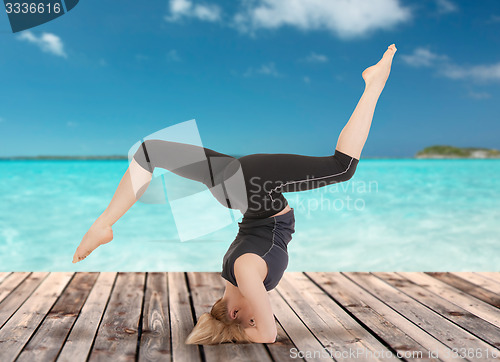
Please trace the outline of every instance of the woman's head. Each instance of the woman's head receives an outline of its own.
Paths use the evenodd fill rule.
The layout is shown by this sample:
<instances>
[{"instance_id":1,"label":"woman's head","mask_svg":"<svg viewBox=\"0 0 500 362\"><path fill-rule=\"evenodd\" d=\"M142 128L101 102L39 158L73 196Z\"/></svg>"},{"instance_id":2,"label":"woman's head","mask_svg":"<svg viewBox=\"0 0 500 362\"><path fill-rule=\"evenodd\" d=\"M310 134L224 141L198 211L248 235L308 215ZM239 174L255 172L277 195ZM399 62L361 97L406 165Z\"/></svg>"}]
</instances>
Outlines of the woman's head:
<instances>
[{"instance_id":1,"label":"woman's head","mask_svg":"<svg viewBox=\"0 0 500 362\"><path fill-rule=\"evenodd\" d=\"M245 327L237 316L237 312L231 315L228 308L227 301L223 298L221 298L215 302L210 312L202 314L193 330L187 338L185 344L218 344L226 342L251 342L244 330Z\"/></svg>"}]
</instances>

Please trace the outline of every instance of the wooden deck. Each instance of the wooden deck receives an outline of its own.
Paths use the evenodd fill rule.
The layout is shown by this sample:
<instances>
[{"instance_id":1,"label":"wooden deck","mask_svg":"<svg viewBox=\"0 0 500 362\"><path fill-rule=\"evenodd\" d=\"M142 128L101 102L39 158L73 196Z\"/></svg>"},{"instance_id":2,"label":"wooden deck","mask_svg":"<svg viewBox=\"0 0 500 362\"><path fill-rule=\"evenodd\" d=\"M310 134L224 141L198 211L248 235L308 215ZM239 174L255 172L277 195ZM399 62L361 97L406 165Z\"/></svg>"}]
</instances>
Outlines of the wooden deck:
<instances>
[{"instance_id":1,"label":"wooden deck","mask_svg":"<svg viewBox=\"0 0 500 362\"><path fill-rule=\"evenodd\" d=\"M400 360L487 361L500 359L500 273L286 273L279 286L270 295L278 326L279 338L275 344L226 344L218 346L201 346L185 345L184 341L196 319L209 308L223 293L223 282L218 273L156 273L16 272L0 274L0 361L179 361L242 361L353 360L357 361Z\"/></svg>"}]
</instances>

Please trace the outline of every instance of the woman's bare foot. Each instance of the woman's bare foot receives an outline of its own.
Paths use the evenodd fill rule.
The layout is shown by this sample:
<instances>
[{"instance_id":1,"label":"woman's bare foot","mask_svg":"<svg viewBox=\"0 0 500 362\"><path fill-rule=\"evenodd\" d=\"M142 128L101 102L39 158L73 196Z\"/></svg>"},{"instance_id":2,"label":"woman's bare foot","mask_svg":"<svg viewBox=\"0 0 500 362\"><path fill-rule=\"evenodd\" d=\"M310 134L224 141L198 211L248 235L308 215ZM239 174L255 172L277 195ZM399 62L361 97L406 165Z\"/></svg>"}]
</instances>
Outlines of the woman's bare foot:
<instances>
[{"instance_id":1,"label":"woman's bare foot","mask_svg":"<svg viewBox=\"0 0 500 362\"><path fill-rule=\"evenodd\" d=\"M395 44L391 44L388 48L379 62L363 71L362 76L365 81L366 86L377 90L382 91L389 76L391 68L392 60L397 49L396 50Z\"/></svg>"},{"instance_id":2,"label":"woman's bare foot","mask_svg":"<svg viewBox=\"0 0 500 362\"><path fill-rule=\"evenodd\" d=\"M84 236L73 257L73 263L77 263L85 258L99 246L110 242L113 238L113 232L111 226L104 224L97 220L91 227Z\"/></svg>"}]
</instances>

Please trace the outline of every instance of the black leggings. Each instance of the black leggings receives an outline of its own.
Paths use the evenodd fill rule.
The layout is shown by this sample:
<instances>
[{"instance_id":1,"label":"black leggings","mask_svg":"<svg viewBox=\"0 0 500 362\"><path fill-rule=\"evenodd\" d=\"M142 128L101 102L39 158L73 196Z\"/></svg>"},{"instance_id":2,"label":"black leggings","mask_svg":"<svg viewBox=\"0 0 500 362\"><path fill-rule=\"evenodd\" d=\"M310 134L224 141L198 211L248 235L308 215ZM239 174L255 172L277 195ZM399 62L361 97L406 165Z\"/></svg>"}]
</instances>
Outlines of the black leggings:
<instances>
[{"instance_id":1,"label":"black leggings","mask_svg":"<svg viewBox=\"0 0 500 362\"><path fill-rule=\"evenodd\" d=\"M217 200L224 206L241 211L245 218L264 218L272 216L287 207L287 202L282 193L289 192L305 191L348 180L353 176L359 160L336 150L333 156L316 157L291 154L254 154L237 158L198 146L161 140L148 140L143 142L133 157L141 167L152 173L155 167L163 168L183 177L200 182L206 185Z\"/></svg>"}]
</instances>

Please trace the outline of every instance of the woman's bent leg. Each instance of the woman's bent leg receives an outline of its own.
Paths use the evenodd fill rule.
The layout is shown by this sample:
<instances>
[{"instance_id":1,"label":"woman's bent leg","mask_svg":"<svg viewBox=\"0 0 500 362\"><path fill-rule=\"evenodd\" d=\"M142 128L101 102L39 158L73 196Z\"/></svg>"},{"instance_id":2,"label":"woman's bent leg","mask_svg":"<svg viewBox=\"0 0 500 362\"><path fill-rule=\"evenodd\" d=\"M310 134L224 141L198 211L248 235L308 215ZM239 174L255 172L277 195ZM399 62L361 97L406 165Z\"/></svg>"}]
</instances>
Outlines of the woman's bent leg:
<instances>
[{"instance_id":1,"label":"woman's bent leg","mask_svg":"<svg viewBox=\"0 0 500 362\"><path fill-rule=\"evenodd\" d=\"M87 256L100 245L110 242L113 238L112 225L118 221L142 195L147 188L152 177L152 173L144 169L133 159L129 167L122 178L112 199L108 206L90 228L84 236L73 257L73 263L83 260Z\"/></svg>"},{"instance_id":2,"label":"woman's bent leg","mask_svg":"<svg viewBox=\"0 0 500 362\"><path fill-rule=\"evenodd\" d=\"M233 157L202 147L160 140L149 140L143 142L135 154L127 170L122 178L112 199L105 211L98 218L84 236L73 257L73 263L81 261L100 245L110 242L113 238L112 225L124 215L145 192L151 180L155 167L163 168L183 177L203 183L209 187L214 186L219 180L221 172L227 164L234 160Z\"/></svg>"},{"instance_id":3,"label":"woman's bent leg","mask_svg":"<svg viewBox=\"0 0 500 362\"><path fill-rule=\"evenodd\" d=\"M152 178L152 173L144 169L133 159L132 160L129 167L122 178L113 197L108 206L98 219L102 224L111 226L118 221L143 194L146 190Z\"/></svg>"}]
</instances>

